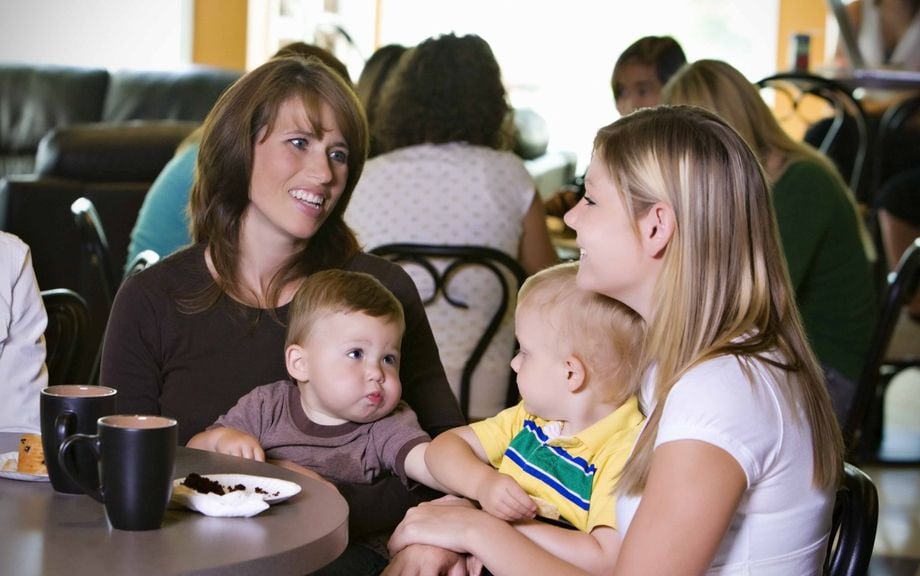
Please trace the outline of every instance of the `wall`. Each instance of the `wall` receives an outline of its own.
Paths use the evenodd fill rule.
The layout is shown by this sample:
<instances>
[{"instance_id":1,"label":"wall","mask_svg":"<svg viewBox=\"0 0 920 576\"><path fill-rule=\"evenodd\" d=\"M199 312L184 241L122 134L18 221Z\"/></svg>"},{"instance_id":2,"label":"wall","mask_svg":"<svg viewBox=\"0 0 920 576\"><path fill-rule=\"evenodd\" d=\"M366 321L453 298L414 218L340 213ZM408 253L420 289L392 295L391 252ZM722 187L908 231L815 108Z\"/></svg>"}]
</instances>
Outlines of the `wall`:
<instances>
[{"instance_id":1,"label":"wall","mask_svg":"<svg viewBox=\"0 0 920 576\"><path fill-rule=\"evenodd\" d=\"M194 63L230 69L242 70L246 69L247 44L247 0L194 0L194 35L192 57Z\"/></svg>"},{"instance_id":2,"label":"wall","mask_svg":"<svg viewBox=\"0 0 920 576\"><path fill-rule=\"evenodd\" d=\"M0 5L0 61L42 64L93 66L112 68L175 68L190 62L192 9L193 0L1 0Z\"/></svg>"}]
</instances>

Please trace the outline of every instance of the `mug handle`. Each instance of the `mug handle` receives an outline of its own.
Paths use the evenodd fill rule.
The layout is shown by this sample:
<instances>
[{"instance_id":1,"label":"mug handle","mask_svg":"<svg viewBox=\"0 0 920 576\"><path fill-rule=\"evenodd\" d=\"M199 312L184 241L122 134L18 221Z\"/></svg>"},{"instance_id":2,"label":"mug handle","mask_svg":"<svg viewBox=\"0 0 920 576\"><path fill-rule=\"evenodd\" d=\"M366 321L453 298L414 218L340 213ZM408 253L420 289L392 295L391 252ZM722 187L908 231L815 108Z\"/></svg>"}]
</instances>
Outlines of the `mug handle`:
<instances>
[{"instance_id":1,"label":"mug handle","mask_svg":"<svg viewBox=\"0 0 920 576\"><path fill-rule=\"evenodd\" d=\"M68 457L67 452L71 447L80 444L88 444L93 453L95 461L98 463L100 456L100 440L98 435L82 434L73 434L64 439L60 446L58 456L58 462L67 475L81 487L85 493L89 495L100 503L104 503L104 498L102 493L101 486L90 486L83 477L76 472L72 466L76 459Z\"/></svg>"}]
</instances>

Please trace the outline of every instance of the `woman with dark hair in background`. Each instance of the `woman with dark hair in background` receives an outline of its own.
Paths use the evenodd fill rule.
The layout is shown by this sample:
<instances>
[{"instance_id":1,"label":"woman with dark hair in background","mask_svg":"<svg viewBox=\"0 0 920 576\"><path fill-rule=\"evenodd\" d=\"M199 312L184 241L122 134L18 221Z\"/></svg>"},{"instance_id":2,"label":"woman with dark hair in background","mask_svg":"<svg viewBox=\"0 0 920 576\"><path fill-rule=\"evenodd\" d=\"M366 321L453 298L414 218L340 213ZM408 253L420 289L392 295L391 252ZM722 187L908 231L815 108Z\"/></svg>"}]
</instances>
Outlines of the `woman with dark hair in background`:
<instances>
[{"instance_id":1,"label":"woman with dark hair in background","mask_svg":"<svg viewBox=\"0 0 920 576\"><path fill-rule=\"evenodd\" d=\"M544 208L533 181L520 158L510 151L511 114L498 64L488 43L477 35L458 36L451 34L430 38L405 53L384 85L372 130L382 153L369 161L345 217L367 249L395 242L447 245L476 245L494 248L517 258L528 275L558 261L546 227ZM490 303L499 297L494 278L487 271L462 271L452 282L452 297L469 304L469 310L459 309L440 298L426 307L448 377L457 395L464 364L495 308ZM513 321L509 313L474 374L469 411L471 417L487 417L504 408L509 380L509 363L513 348ZM430 294L426 272L415 277L422 295Z\"/></svg>"}]
</instances>

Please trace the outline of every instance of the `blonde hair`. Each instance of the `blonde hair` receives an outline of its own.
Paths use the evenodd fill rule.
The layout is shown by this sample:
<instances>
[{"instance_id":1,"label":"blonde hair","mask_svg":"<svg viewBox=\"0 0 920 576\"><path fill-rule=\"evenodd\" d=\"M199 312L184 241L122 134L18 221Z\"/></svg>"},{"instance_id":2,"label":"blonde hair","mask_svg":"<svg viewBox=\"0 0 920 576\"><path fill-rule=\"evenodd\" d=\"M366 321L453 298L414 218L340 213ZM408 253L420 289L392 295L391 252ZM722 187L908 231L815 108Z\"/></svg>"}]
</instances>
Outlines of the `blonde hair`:
<instances>
[{"instance_id":1,"label":"blonde hair","mask_svg":"<svg viewBox=\"0 0 920 576\"><path fill-rule=\"evenodd\" d=\"M683 67L671 78L662 91L662 104L685 104L703 107L719 115L735 128L753 150L764 167L771 182L778 180L790 164L801 161L808 161L820 165L842 190L848 190L848 186L833 163L817 150L806 143L797 141L790 137L781 126L755 86L736 69L727 63L719 60L699 60ZM861 216L853 194L849 192L846 196L852 206L865 252L869 260L875 260L876 256L874 245ZM770 161L771 154L781 161L776 163Z\"/></svg>"},{"instance_id":2,"label":"blonde hair","mask_svg":"<svg viewBox=\"0 0 920 576\"><path fill-rule=\"evenodd\" d=\"M645 327L641 316L619 301L597 293L580 289L576 285L577 263L564 263L547 268L528 278L519 291L517 308L534 307L540 310L544 318L555 331L560 344L582 361L591 381L608 384L605 399L616 404L621 404L637 393L641 381Z\"/></svg>"},{"instance_id":3,"label":"blonde hair","mask_svg":"<svg viewBox=\"0 0 920 576\"><path fill-rule=\"evenodd\" d=\"M329 314L360 312L375 318L381 318L384 322L397 324L400 333L404 332L405 326L403 307L397 298L377 278L365 273L332 269L314 273L303 282L295 294L289 309L289 318L285 346L305 342L318 321Z\"/></svg>"},{"instance_id":4,"label":"blonde hair","mask_svg":"<svg viewBox=\"0 0 920 576\"><path fill-rule=\"evenodd\" d=\"M842 441L822 373L812 353L800 321L777 234L773 209L765 176L754 154L737 132L716 115L699 107L667 106L636 112L598 131L593 154L606 165L638 235L637 221L656 203L664 203L673 209L675 224L653 297L658 305L652 317L647 318L646 365L656 365L654 408L623 473L622 488L628 493L639 493L644 488L665 400L674 384L689 370L704 361L723 355L735 355L751 381L751 360L756 359L776 368L777 380L787 405L800 409L810 427L814 452L814 484L828 487L836 482L842 463Z\"/></svg>"}]
</instances>

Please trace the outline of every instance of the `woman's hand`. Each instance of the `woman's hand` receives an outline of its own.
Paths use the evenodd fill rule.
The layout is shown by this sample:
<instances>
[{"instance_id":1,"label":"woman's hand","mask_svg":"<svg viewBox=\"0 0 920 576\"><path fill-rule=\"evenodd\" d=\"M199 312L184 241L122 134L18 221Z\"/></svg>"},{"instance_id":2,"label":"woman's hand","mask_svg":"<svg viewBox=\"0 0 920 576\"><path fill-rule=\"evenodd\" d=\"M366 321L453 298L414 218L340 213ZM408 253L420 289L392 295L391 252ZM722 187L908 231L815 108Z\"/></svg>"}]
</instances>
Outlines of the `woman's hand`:
<instances>
[{"instance_id":1,"label":"woman's hand","mask_svg":"<svg viewBox=\"0 0 920 576\"><path fill-rule=\"evenodd\" d=\"M491 517L487 513L477 509L467 500L451 496L447 496L430 502L423 503L407 512L405 517L395 530L388 543L389 552L394 555L411 544L426 544L463 553L467 552L464 536L468 529L472 528L479 516Z\"/></svg>"}]
</instances>

